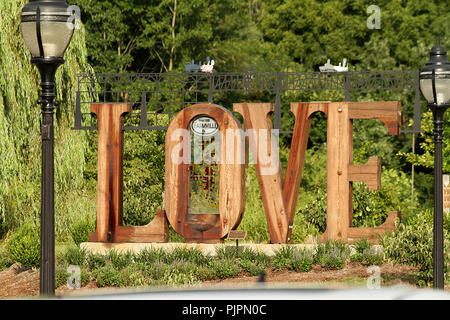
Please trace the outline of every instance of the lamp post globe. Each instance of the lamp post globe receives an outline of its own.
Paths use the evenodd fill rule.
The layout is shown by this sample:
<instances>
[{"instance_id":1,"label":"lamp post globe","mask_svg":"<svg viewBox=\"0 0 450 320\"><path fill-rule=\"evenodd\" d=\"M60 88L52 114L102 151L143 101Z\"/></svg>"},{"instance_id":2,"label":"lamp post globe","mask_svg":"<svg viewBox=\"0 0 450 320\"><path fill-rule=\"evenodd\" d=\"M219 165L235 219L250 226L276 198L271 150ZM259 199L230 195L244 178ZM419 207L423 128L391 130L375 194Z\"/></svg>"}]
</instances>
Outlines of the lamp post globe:
<instances>
[{"instance_id":1,"label":"lamp post globe","mask_svg":"<svg viewBox=\"0 0 450 320\"><path fill-rule=\"evenodd\" d=\"M31 62L38 67L41 77L41 93L38 102L41 106L42 114L42 126L41 130L42 142L41 206L41 249L40 272L40 295L54 295L55 287L54 229L54 128L53 123L54 111L56 104L55 75L58 67L64 63L63 55L70 43L74 30L72 20L73 14L65 0L31 0L22 8L21 21L21 30L24 41L31 53Z\"/></svg>"},{"instance_id":2,"label":"lamp post globe","mask_svg":"<svg viewBox=\"0 0 450 320\"><path fill-rule=\"evenodd\" d=\"M431 110L433 114L434 136L435 151L434 156L434 210L433 267L433 287L439 289L444 289L444 249L443 226L443 179L442 175L443 171L442 147L444 120L444 113L450 107L449 103L450 99L450 64L446 56L446 49L440 45L439 37L437 42L430 52L430 58L420 73L420 88L423 95L428 102L428 106Z\"/></svg>"}]
</instances>

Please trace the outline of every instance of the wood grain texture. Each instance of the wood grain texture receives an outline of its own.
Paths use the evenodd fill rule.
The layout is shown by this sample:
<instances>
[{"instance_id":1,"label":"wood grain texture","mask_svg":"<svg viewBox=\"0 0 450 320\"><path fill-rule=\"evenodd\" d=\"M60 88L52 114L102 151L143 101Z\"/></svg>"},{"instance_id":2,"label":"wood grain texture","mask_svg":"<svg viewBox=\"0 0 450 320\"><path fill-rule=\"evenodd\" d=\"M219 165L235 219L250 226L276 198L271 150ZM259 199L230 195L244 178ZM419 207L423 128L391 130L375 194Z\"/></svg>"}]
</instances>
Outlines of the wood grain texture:
<instances>
[{"instance_id":1,"label":"wood grain texture","mask_svg":"<svg viewBox=\"0 0 450 320\"><path fill-rule=\"evenodd\" d=\"M328 103L327 138L327 220L326 227L328 240L347 240L347 231L351 224L349 213L351 210L351 193L352 189L348 179L348 167L352 153L352 124L349 119L348 110L348 104L344 102Z\"/></svg>"},{"instance_id":2,"label":"wood grain texture","mask_svg":"<svg viewBox=\"0 0 450 320\"><path fill-rule=\"evenodd\" d=\"M360 165L356 165L350 164L348 170L348 181L356 181L363 182L367 185L370 190L379 190L381 187L381 157L370 157L366 164Z\"/></svg>"},{"instance_id":3,"label":"wood grain texture","mask_svg":"<svg viewBox=\"0 0 450 320\"><path fill-rule=\"evenodd\" d=\"M113 238L113 243L155 243L168 242L169 237L169 233L168 222L164 210L157 210L154 219L148 224L144 226L117 226Z\"/></svg>"},{"instance_id":4,"label":"wood grain texture","mask_svg":"<svg viewBox=\"0 0 450 320\"><path fill-rule=\"evenodd\" d=\"M333 240L347 241L351 238L358 238L369 236L374 240L375 234L396 228L388 219L382 226L375 228L352 228L353 213L352 202L352 182L358 181L365 182L372 191L381 188L381 158L372 156L365 165L353 165L353 119L379 119L388 127L389 134L398 134L401 121L401 104L396 101L380 101L378 102L337 102L328 104L327 139L327 224L326 231L320 236L320 241Z\"/></svg>"},{"instance_id":5,"label":"wood grain texture","mask_svg":"<svg viewBox=\"0 0 450 320\"><path fill-rule=\"evenodd\" d=\"M217 242L227 235L229 231L235 228L240 221L244 210L245 192L245 141L240 124L230 111L220 106L212 104L195 104L180 111L171 122L166 134L165 150L166 154L165 166L165 209L168 220L176 232L185 238L186 242ZM209 116L216 120L221 131L220 140L221 149L219 169L219 215L209 214L188 214L189 191L190 139L190 134L188 127L192 119L200 115Z\"/></svg>"},{"instance_id":6,"label":"wood grain texture","mask_svg":"<svg viewBox=\"0 0 450 320\"><path fill-rule=\"evenodd\" d=\"M348 104L349 112L349 119L376 119L382 121L388 129L388 133L392 135L398 135L401 122L401 103L398 101L374 101L370 102L351 102Z\"/></svg>"},{"instance_id":7,"label":"wood grain texture","mask_svg":"<svg viewBox=\"0 0 450 320\"><path fill-rule=\"evenodd\" d=\"M89 241L94 242L166 242L168 239L168 225L163 211L157 212L154 220L146 226L122 226L123 204L123 157L124 137L122 129L123 123L123 117L126 113L131 111L131 105L123 103L113 104L95 103L91 105L91 111L97 115L98 121L98 175L97 204L97 224L96 231L89 235Z\"/></svg>"},{"instance_id":8,"label":"wood grain texture","mask_svg":"<svg viewBox=\"0 0 450 320\"><path fill-rule=\"evenodd\" d=\"M361 238L365 238L372 242L377 243L379 242L380 238L389 232L393 231L396 227L395 224L395 220L401 218L401 214L398 212L392 211L394 212L390 212L384 223L381 226L372 228L362 227L353 227L349 228L348 233L348 242L355 242Z\"/></svg>"},{"instance_id":9,"label":"wood grain texture","mask_svg":"<svg viewBox=\"0 0 450 320\"><path fill-rule=\"evenodd\" d=\"M295 212L303 170L308 141L312 115L317 112L322 112L327 113L327 103L291 103L291 111L295 117L295 121L287 167L282 191L283 193L283 200L285 205L289 227L288 228L287 241L289 241L291 237L294 221Z\"/></svg>"},{"instance_id":10,"label":"wood grain texture","mask_svg":"<svg viewBox=\"0 0 450 320\"><path fill-rule=\"evenodd\" d=\"M131 105L122 103L117 104L93 103L90 110L97 115L98 123L98 166L97 213L97 224L96 231L89 236L89 241L98 242L111 242L117 226L121 223L122 219L123 189L123 132L122 130L124 114L131 111Z\"/></svg>"},{"instance_id":11,"label":"wood grain texture","mask_svg":"<svg viewBox=\"0 0 450 320\"><path fill-rule=\"evenodd\" d=\"M283 199L281 166L279 161L278 144L275 154L271 147L272 143L272 121L270 116L274 109L273 103L235 103L233 106L234 111L238 112L243 116L245 127L249 136L249 145L255 164L255 168L261 190L263 203L265 210L271 243L284 243L287 241L288 229L288 222L287 211ZM278 143L278 140L273 143Z\"/></svg>"}]
</instances>

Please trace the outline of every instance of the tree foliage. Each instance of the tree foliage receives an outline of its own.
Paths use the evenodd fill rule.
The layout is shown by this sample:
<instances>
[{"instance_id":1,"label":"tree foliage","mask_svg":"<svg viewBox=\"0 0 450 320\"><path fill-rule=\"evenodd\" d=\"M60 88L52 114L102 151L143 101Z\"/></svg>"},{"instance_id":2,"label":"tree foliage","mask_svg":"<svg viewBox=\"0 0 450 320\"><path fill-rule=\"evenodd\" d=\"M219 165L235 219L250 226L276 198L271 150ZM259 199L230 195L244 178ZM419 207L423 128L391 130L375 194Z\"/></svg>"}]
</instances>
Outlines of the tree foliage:
<instances>
[{"instance_id":1,"label":"tree foliage","mask_svg":"<svg viewBox=\"0 0 450 320\"><path fill-rule=\"evenodd\" d=\"M40 188L41 152L40 125L41 119L40 108L37 103L40 79L38 71L30 62L30 53L24 44L20 30L20 14L26 0L0 0L0 121L0 236L10 229L15 228L29 219L36 220L40 213ZM75 133L69 129L73 122L77 73L92 71L86 62L87 58L84 36L84 29L77 30L65 55L65 63L56 73L57 99L61 102L56 112L55 129L55 180L56 206L64 217L69 217L66 201L76 192L81 190L83 185L84 155L87 145L84 133ZM57 219L57 232L65 228L66 219Z\"/></svg>"}]
</instances>

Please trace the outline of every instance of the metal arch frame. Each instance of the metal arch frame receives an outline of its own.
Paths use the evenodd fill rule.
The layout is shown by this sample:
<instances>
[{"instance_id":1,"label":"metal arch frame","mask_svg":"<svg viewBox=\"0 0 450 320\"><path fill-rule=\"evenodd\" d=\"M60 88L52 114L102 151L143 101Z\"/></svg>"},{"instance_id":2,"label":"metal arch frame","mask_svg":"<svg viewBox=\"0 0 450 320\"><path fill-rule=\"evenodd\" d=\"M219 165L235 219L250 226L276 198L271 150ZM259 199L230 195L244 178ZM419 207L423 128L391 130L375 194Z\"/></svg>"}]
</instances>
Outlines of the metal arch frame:
<instances>
[{"instance_id":1,"label":"metal arch frame","mask_svg":"<svg viewBox=\"0 0 450 320\"><path fill-rule=\"evenodd\" d=\"M78 90L76 94L75 124L73 130L93 130L97 129L90 112L81 112L82 105L98 102L112 103L117 102L131 102L139 112L139 121L134 125L124 126L124 130L166 130L168 126L158 125L158 115L166 114L170 120L175 114L174 105L182 106L176 112L192 104L203 102L213 103L215 93L226 92L240 92L244 94L259 92L269 92L275 95L274 129L280 129L280 133L292 133L292 131L281 131L281 93L288 91L306 91L339 90L345 92L345 100L350 101L350 92L368 90L415 90L414 117L414 122L411 130L401 130L402 133L421 133L421 116L419 78L419 70L393 71L354 71L337 73L305 72L255 72L248 70L243 72L215 72L211 73L195 72L171 73L119 74L78 74ZM158 107L162 105L168 105L166 112L153 111L155 118L154 125L148 125L148 104ZM81 97L88 95L88 101L82 101ZM86 116L91 125L84 125Z\"/></svg>"}]
</instances>

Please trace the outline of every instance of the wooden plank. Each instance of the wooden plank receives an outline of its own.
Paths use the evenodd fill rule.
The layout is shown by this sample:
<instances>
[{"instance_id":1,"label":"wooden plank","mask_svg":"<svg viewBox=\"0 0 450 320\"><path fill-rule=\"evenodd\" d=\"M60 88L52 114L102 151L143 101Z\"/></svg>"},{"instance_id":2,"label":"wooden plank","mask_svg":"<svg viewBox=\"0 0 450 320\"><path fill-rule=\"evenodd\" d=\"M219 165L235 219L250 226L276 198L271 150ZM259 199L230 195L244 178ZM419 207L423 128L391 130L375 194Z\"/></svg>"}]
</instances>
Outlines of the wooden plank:
<instances>
[{"instance_id":1,"label":"wooden plank","mask_svg":"<svg viewBox=\"0 0 450 320\"><path fill-rule=\"evenodd\" d=\"M381 121L385 124L388 129L389 134L394 135L398 135L401 122L401 103L398 101L373 101L371 102L349 102L348 109L349 107L349 119L376 119Z\"/></svg>"},{"instance_id":2,"label":"wooden plank","mask_svg":"<svg viewBox=\"0 0 450 320\"><path fill-rule=\"evenodd\" d=\"M373 228L353 227L349 228L348 233L348 237L350 242L358 240L358 239L365 238L374 242L378 242L379 238L392 231L396 229L395 220L401 218L401 214L398 212L392 211L394 212L390 212L385 222L381 226Z\"/></svg>"},{"instance_id":3,"label":"wooden plank","mask_svg":"<svg viewBox=\"0 0 450 320\"><path fill-rule=\"evenodd\" d=\"M165 214L164 210L158 210L155 215L154 219L148 224L144 226L118 226L114 235L114 242L121 243L136 243L159 242L168 242L169 234L168 222Z\"/></svg>"},{"instance_id":4,"label":"wooden plank","mask_svg":"<svg viewBox=\"0 0 450 320\"><path fill-rule=\"evenodd\" d=\"M270 116L274 109L273 103L235 103L233 106L234 111L238 112L243 116L245 127L249 136L249 146L255 161L255 167L261 190L263 203L265 210L270 237L272 243L284 243L287 241L288 227L288 222L285 205L283 200L281 168L278 154L274 154L270 151L263 155L264 151L271 150L272 136L271 138L272 122ZM270 163L266 164L267 158L271 159ZM266 143L265 147L262 143Z\"/></svg>"},{"instance_id":5,"label":"wooden plank","mask_svg":"<svg viewBox=\"0 0 450 320\"><path fill-rule=\"evenodd\" d=\"M360 165L356 165L350 164L348 168L348 177L349 181L354 181L352 182L358 181L363 182L367 185L370 190L379 190L381 187L381 157L370 157L366 164Z\"/></svg>"},{"instance_id":6,"label":"wooden plank","mask_svg":"<svg viewBox=\"0 0 450 320\"><path fill-rule=\"evenodd\" d=\"M289 241L291 237L294 220L296 205L297 205L298 193L301 181L309 134L311 122L311 116L316 112L322 112L327 113L328 105L327 103L291 103L291 111L295 117L295 121L293 133L291 141L291 146L286 173L283 185L283 199L286 209L289 228L288 229L287 240Z\"/></svg>"},{"instance_id":7,"label":"wooden plank","mask_svg":"<svg viewBox=\"0 0 450 320\"><path fill-rule=\"evenodd\" d=\"M351 222L350 218L351 206L351 185L348 180L348 166L352 152L352 136L348 137L352 131L352 127L348 117L348 104L345 102L337 102L328 104L327 139L327 216L326 239L347 241L347 231Z\"/></svg>"},{"instance_id":8,"label":"wooden plank","mask_svg":"<svg viewBox=\"0 0 450 320\"><path fill-rule=\"evenodd\" d=\"M122 127L124 114L131 111L131 105L124 103L112 104L114 103L91 103L91 111L97 115L98 121L98 166L97 213L97 224L96 231L89 236L89 241L102 242L111 242L117 226L121 224L122 218L123 190L123 134Z\"/></svg>"}]
</instances>

